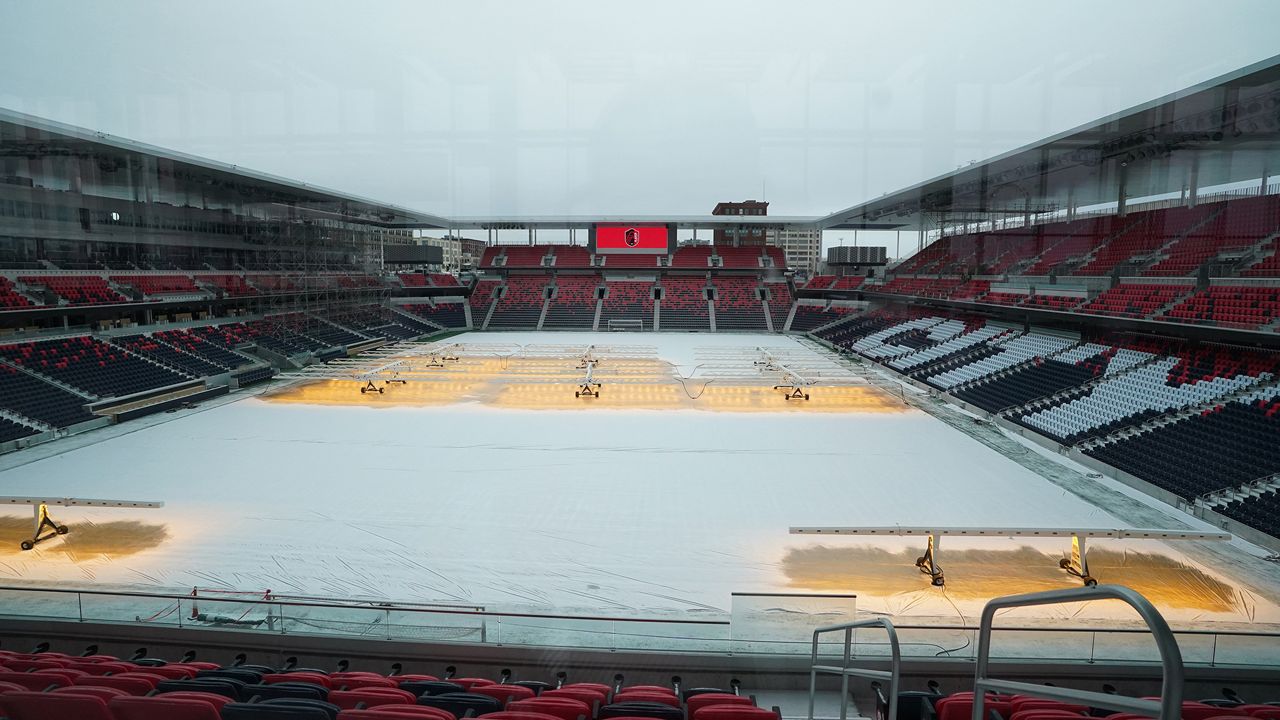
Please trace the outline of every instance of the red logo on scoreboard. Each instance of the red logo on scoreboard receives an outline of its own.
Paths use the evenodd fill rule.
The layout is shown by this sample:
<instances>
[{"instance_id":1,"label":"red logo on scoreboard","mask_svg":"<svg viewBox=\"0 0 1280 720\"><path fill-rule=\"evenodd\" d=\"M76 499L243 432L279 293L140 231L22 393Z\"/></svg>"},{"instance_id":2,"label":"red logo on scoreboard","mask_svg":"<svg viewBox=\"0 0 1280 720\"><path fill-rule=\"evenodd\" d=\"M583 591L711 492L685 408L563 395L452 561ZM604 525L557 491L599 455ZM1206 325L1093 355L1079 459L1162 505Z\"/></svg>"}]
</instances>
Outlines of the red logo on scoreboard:
<instances>
[{"instance_id":1,"label":"red logo on scoreboard","mask_svg":"<svg viewBox=\"0 0 1280 720\"><path fill-rule=\"evenodd\" d=\"M623 251L632 251L644 253L664 253L668 251L668 234L666 226L619 225L615 226L596 226L596 252Z\"/></svg>"}]
</instances>

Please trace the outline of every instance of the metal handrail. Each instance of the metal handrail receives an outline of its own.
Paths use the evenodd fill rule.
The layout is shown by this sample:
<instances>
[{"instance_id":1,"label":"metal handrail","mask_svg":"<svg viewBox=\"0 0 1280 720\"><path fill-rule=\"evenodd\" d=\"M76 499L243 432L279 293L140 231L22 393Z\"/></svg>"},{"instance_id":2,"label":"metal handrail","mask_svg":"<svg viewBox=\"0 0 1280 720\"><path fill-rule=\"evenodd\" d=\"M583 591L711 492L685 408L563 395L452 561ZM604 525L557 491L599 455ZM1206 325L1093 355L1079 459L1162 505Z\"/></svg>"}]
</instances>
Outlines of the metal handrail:
<instances>
[{"instance_id":1,"label":"metal handrail","mask_svg":"<svg viewBox=\"0 0 1280 720\"><path fill-rule=\"evenodd\" d=\"M1068 590L1056 590L995 598L987 603L981 616L978 652L976 663L972 720L983 720L985 692L1014 693L1156 717L1160 720L1178 720L1181 712L1184 667L1180 651L1171 630L1163 617L1147 599L1132 589L1116 585L1099 585ZM1158 701L1013 681L992 679L988 677L993 620L997 611L1009 608L1096 601L1103 599L1119 599L1130 605L1144 621L1155 640L1163 670L1161 695Z\"/></svg>"},{"instance_id":2,"label":"metal handrail","mask_svg":"<svg viewBox=\"0 0 1280 720\"><path fill-rule=\"evenodd\" d=\"M890 697L888 714L885 720L896 720L901 664L900 646L894 626L888 618L876 618L837 625L819 627L813 631L811 657L808 720L814 720L816 691L816 680L818 672L841 675L840 720L847 720L849 694L848 687L850 676L889 680ZM883 627L887 633L891 650L890 671L850 667L853 629L862 627ZM824 633L844 631L843 654L843 664L839 666L819 665L818 660L819 636Z\"/></svg>"}]
</instances>

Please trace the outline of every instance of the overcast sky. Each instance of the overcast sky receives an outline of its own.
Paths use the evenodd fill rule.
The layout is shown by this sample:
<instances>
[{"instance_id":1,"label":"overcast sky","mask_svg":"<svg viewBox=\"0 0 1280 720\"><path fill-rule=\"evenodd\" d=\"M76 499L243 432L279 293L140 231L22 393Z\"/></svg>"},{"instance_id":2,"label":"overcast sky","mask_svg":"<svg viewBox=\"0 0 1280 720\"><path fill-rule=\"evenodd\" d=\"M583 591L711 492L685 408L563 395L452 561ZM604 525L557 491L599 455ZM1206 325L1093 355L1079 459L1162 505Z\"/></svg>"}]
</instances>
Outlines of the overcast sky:
<instances>
[{"instance_id":1,"label":"overcast sky","mask_svg":"<svg viewBox=\"0 0 1280 720\"><path fill-rule=\"evenodd\" d=\"M766 197L776 215L825 214L1280 53L1280 0L1001 2L753 2L657 1L364 2L0 0L0 106L443 215L641 213L706 214L716 201Z\"/></svg>"}]
</instances>

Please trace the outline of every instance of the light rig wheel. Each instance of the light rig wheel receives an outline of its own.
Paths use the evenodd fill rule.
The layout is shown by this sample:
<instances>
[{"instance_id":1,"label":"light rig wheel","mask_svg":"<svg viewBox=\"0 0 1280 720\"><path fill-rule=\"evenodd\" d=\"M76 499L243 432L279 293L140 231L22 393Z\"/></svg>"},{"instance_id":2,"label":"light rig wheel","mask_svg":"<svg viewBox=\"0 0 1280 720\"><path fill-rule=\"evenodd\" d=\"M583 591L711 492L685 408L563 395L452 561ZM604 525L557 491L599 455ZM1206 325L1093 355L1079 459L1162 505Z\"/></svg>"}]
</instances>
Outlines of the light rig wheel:
<instances>
[{"instance_id":1,"label":"light rig wheel","mask_svg":"<svg viewBox=\"0 0 1280 720\"><path fill-rule=\"evenodd\" d=\"M34 548L34 543L29 540L23 540L20 544L21 549L24 551L28 551Z\"/></svg>"},{"instance_id":2,"label":"light rig wheel","mask_svg":"<svg viewBox=\"0 0 1280 720\"><path fill-rule=\"evenodd\" d=\"M69 528L64 525L59 525L55 527L57 534L61 535L65 535L69 532Z\"/></svg>"}]
</instances>

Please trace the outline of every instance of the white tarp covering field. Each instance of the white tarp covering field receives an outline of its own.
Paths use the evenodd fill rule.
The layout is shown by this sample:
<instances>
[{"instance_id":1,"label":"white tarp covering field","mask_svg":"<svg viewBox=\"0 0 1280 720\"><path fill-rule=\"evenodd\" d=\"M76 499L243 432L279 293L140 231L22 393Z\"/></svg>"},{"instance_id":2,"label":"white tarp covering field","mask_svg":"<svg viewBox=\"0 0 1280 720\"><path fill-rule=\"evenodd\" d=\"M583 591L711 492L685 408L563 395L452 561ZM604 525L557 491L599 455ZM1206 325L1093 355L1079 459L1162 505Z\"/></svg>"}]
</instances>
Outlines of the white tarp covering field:
<instances>
[{"instance_id":1,"label":"white tarp covering field","mask_svg":"<svg viewBox=\"0 0 1280 720\"><path fill-rule=\"evenodd\" d=\"M0 547L0 582L178 591L200 588L475 605L498 609L727 618L733 592L843 592L859 594L858 608L916 619L974 619L986 596L1080 583L1055 567L1068 541L946 540L947 590L936 589L910 564L922 548L920 541L790 536L792 525L944 525L1112 527L1131 526L924 412L905 406L877 412L706 412L684 409L512 409L473 403L407 406L361 397L352 384L350 406L249 398L204 409L0 472L2 494L163 499L164 509L141 511L71 508L57 515L73 532L27 553ZM1096 542L1103 581L1125 581L1128 570L1175 621L1244 623L1280 620L1274 604L1163 544ZM689 370L697 347L801 346L790 337L736 335L471 333L460 341L635 343L656 346L661 357ZM14 513L5 528L26 530L30 517Z\"/></svg>"}]
</instances>

